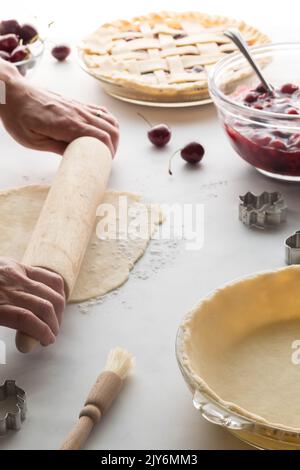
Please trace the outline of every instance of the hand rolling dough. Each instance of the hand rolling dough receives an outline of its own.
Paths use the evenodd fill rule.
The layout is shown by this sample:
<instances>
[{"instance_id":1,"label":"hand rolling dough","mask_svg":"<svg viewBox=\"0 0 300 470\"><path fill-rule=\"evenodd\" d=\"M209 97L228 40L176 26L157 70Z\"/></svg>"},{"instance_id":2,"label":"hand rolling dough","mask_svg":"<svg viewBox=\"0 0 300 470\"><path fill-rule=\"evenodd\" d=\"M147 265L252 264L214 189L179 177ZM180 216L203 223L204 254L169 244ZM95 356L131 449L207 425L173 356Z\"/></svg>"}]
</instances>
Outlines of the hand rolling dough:
<instances>
[{"instance_id":1,"label":"hand rolling dough","mask_svg":"<svg viewBox=\"0 0 300 470\"><path fill-rule=\"evenodd\" d=\"M137 195L123 192L107 191L103 203L111 203L115 208L118 217L119 203L119 196L126 196L128 204L130 221L139 222L146 208L150 217L146 233L147 237L134 239L116 240L105 240L97 238L96 228L100 218L97 218L91 239L85 255L77 282L70 298L70 302L78 302L101 296L118 287L126 281L134 264L144 254L151 236L162 221L162 216L158 206L141 204ZM8 256L20 261L27 246L33 229L35 225L49 189L49 186L25 186L4 191L0 191L0 219L1 223L0 238L0 256Z\"/></svg>"}]
</instances>

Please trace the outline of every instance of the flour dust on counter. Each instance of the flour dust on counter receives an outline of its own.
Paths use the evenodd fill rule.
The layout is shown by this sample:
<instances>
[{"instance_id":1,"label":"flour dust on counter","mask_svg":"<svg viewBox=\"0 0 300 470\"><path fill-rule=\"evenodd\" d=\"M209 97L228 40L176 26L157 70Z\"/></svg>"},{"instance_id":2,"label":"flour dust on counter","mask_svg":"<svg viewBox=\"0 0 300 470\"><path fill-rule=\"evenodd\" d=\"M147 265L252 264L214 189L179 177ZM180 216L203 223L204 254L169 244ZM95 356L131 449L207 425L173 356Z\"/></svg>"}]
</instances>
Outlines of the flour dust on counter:
<instances>
[{"instance_id":1,"label":"flour dust on counter","mask_svg":"<svg viewBox=\"0 0 300 470\"><path fill-rule=\"evenodd\" d=\"M151 244L147 252L147 256L142 265L135 264L131 272L131 277L136 281L147 281L160 272L160 270L172 265L184 248L184 240L165 240L161 239L157 240L151 240ZM89 313L91 307L102 304L116 297L119 299L121 306L127 310L132 310L132 305L122 297L122 292L120 288L118 288L101 296L92 298L88 300L78 304L79 312L84 315Z\"/></svg>"}]
</instances>

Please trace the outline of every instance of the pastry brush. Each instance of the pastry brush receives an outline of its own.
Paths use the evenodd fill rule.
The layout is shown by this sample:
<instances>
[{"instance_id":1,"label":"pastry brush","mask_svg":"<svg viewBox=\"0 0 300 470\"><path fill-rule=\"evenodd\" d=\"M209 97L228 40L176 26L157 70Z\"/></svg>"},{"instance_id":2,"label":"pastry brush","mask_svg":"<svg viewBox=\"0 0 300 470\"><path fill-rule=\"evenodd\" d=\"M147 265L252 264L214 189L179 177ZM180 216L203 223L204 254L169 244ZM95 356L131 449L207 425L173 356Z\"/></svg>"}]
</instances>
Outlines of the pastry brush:
<instances>
[{"instance_id":1,"label":"pastry brush","mask_svg":"<svg viewBox=\"0 0 300 470\"><path fill-rule=\"evenodd\" d=\"M90 392L83 408L80 413L78 421L61 446L59 450L77 450L81 449L87 440L93 428L101 419L118 395L121 390L123 383L134 364L134 360L131 354L122 348L115 348L109 353L104 371L98 377L96 382Z\"/></svg>"}]
</instances>

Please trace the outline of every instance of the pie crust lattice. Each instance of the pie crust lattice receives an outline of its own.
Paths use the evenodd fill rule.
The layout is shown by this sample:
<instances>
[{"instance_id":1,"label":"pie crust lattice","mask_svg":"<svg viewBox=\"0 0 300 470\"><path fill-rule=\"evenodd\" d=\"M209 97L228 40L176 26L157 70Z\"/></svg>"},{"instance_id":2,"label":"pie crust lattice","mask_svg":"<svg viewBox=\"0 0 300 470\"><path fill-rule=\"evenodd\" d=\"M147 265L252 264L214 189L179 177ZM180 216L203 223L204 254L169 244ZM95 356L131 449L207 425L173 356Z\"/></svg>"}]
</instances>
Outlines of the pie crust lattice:
<instances>
[{"instance_id":1,"label":"pie crust lattice","mask_svg":"<svg viewBox=\"0 0 300 470\"><path fill-rule=\"evenodd\" d=\"M236 46L223 34L224 30L230 26L238 27L250 45L260 44L269 42L269 38L252 27L240 22L226 18L198 13L163 13L157 14L153 13L148 15L135 18L130 21L118 21L104 25L83 41L81 46L82 56L88 71L99 79L108 80L133 93L149 100L186 100L203 99L208 97L207 80L207 73L214 64L227 54L236 50Z\"/></svg>"}]
</instances>

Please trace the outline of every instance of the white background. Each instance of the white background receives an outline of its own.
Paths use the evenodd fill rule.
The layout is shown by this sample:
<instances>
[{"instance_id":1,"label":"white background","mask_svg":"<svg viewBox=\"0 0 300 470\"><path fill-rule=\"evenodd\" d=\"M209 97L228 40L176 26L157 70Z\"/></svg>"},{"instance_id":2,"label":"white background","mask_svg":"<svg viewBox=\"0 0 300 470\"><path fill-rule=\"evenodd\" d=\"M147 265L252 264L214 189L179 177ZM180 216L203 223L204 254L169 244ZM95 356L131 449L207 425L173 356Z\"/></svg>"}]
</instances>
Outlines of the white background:
<instances>
[{"instance_id":1,"label":"white background","mask_svg":"<svg viewBox=\"0 0 300 470\"><path fill-rule=\"evenodd\" d=\"M147 141L145 124L137 116L138 106L121 103L103 94L98 83L79 69L75 53L66 64L56 64L47 52L34 80L38 84L77 99L107 105L121 122L121 141L110 184L112 188L143 193L146 199L159 202L189 202L205 204L205 242L203 250L188 253L181 245L164 247L161 257L166 263L156 270L149 252L139 263L135 270L148 273L146 281L135 275L114 295L109 296L103 303L91 308L84 316L76 306L67 309L62 330L55 346L25 357L15 351L12 332L2 331L2 336L7 342L7 366L0 366L0 379L13 378L27 391L29 412L22 431L0 440L0 447L7 449L28 449L57 448L74 421L91 385L103 366L108 351L117 344L126 347L136 355L136 368L118 402L90 438L87 449L236 449L247 448L226 432L203 421L192 406L191 397L181 377L175 360L174 345L176 331L182 317L199 299L218 286L230 280L252 272L284 265L283 239L299 227L299 186L266 180L236 156L222 132L213 106L168 111L145 107L142 112L153 122L167 122L173 128L173 139L167 150L157 152ZM66 40L75 44L78 39L102 22L158 10L197 10L236 17L262 29L277 41L300 40L299 19L299 1L274 2L253 0L249 2L212 0L208 2L155 0L149 1L91 1L75 2L54 0L46 2L29 0L25 2L11 0L1 5L1 15L6 18L36 15L55 22L51 40ZM27 150L19 146L0 127L0 188L32 183L51 182L59 161L58 157ZM288 224L272 234L250 231L238 222L238 195L250 190L257 191L280 189L285 194L290 210ZM174 178L167 175L167 160L172 151L193 139L199 139L206 147L206 156L200 169L190 169L177 159L174 165Z\"/></svg>"}]
</instances>

